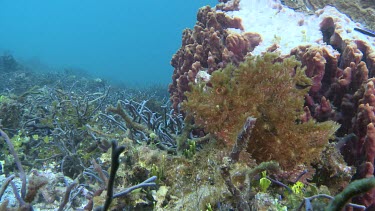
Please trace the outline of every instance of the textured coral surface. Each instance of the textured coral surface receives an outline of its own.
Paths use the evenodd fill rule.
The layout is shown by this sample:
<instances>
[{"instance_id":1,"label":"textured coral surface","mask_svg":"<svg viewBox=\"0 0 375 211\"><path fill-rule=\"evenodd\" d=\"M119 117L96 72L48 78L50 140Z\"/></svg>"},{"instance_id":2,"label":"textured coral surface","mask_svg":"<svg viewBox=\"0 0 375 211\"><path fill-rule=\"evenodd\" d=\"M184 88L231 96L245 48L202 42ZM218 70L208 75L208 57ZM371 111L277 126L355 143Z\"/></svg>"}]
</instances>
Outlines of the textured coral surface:
<instances>
[{"instance_id":1,"label":"textured coral surface","mask_svg":"<svg viewBox=\"0 0 375 211\"><path fill-rule=\"evenodd\" d=\"M307 1L299 0L284 0L285 4L293 8L296 8L304 10L309 10L308 7L313 10L320 9L327 5L331 5L337 8L341 12L348 15L354 20L363 24L372 29L375 29L375 6L374 1L370 0L311 0ZM307 8L305 2L309 2Z\"/></svg>"},{"instance_id":2,"label":"textured coral surface","mask_svg":"<svg viewBox=\"0 0 375 211\"><path fill-rule=\"evenodd\" d=\"M333 7L320 7L326 2L310 1L315 9L304 13L299 13L283 6L279 1L273 0L264 1L242 0L234 11L223 11L227 16L233 19L240 18L242 26L238 26L225 30L225 36L217 36L215 42L222 44L220 48L215 48L214 55L232 55L228 61L226 56L212 58L207 55L207 65L189 63L189 68L183 69L183 62L173 62L175 69L174 80L170 88L171 97L176 108L185 99L183 93L187 91L188 100L185 105L191 106L186 112L195 115L195 122L204 127L206 132L214 133L218 137L232 144L241 124L233 121L235 119L242 123L248 115L253 115L259 119L258 125L263 124L263 129L254 130L252 135L266 137L261 141L252 140L258 147L247 149L252 156L266 160L275 159L286 166L288 161L285 157L302 152L296 143L295 150L277 158L267 153L277 142L278 133L271 134L272 131L280 132L275 125L267 124L270 116L282 118L287 122L288 118L295 118L295 112L284 108L278 110L273 108L281 108L280 100L269 100L270 104L266 109L258 104L257 100L252 104L244 99L266 99L265 95L261 95L266 89L272 90L271 84L258 91L248 91L257 86L256 76L250 81L246 92L233 91L246 77L238 77L234 74L228 77L220 76L227 69L216 71L231 62L236 66L249 55L262 55L266 52L281 52L278 62L293 56L301 63L307 77L311 79L311 86L304 98L303 107L299 108L301 112L300 121L305 122L315 121L320 122L335 121L341 125L335 135L334 147L325 150L317 166L325 166L316 170L316 176L330 177L326 180L336 181L330 185L340 188L346 187L353 169L345 165L336 150L339 150L346 163L357 168L357 173L353 179L373 176L374 163L373 139L373 124L375 124L374 94L375 58L375 38L356 32L354 28L364 26L353 21ZM373 202L371 192L365 196L356 198L356 202L371 206ZM211 48L206 45L195 49L194 52L211 52ZM202 81L207 85L189 89L188 83L196 83ZM293 138L282 135L280 142L285 143ZM206 94L202 99L195 98L198 92ZM365 10L369 13L366 18L371 16L373 10L369 7ZM243 37L257 42L241 41ZM198 72L199 77L194 78L192 73ZM236 106L240 102L246 102L242 107ZM178 54L189 45L183 45ZM270 155L270 159L263 159L264 155ZM342 5L342 1L335 1L337 5ZM267 79L275 82L276 74L274 78ZM280 90L284 87L277 83ZM232 1L223 1L229 5ZM354 1L349 4L359 3ZM306 135L306 140L311 139ZM249 32L253 35L249 38Z\"/></svg>"},{"instance_id":3,"label":"textured coral surface","mask_svg":"<svg viewBox=\"0 0 375 211\"><path fill-rule=\"evenodd\" d=\"M192 91L186 94L188 99L183 105L184 109L194 116L197 123L204 127L205 131L213 133L220 139L225 141L232 146L236 136L240 130L243 123L248 116L258 118L249 141L248 150L254 159L260 162L265 161L277 160L283 168L290 169L300 164L307 163L318 159L322 150L337 129L337 125L331 121L316 123L311 119L305 122L301 122L300 117L303 111L304 97L309 89L297 87L309 86L310 81L299 67L298 62L293 58L288 58L281 62L273 62L278 58L278 54L266 54L261 57L251 57L243 63L237 69L231 66L213 73L210 82L211 88L204 83L200 83L192 87Z\"/></svg>"},{"instance_id":4,"label":"textured coral surface","mask_svg":"<svg viewBox=\"0 0 375 211\"><path fill-rule=\"evenodd\" d=\"M243 30L240 18L232 18L224 13L208 6L201 8L198 12L196 25L193 30L189 29L184 30L182 38L182 46L172 57L171 64L174 68L172 79L172 84L170 84L169 89L174 108L177 109L179 104L185 98L183 93L189 90L188 83L194 81L199 70L203 70L209 73L223 67L229 63L237 63L243 60L244 56L256 46L260 41L260 36L256 33L230 34L227 28L234 28Z\"/></svg>"}]
</instances>

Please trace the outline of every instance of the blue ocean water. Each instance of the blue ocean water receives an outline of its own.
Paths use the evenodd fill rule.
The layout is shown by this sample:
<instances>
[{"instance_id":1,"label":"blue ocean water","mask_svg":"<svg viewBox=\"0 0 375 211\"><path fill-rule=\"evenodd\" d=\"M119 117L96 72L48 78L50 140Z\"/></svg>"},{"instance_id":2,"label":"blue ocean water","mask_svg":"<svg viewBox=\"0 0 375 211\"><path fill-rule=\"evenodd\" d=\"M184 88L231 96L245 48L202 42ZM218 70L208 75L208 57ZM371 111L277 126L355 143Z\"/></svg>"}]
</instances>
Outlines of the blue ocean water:
<instances>
[{"instance_id":1,"label":"blue ocean water","mask_svg":"<svg viewBox=\"0 0 375 211\"><path fill-rule=\"evenodd\" d=\"M181 36L183 28L191 28L195 25L197 11L201 6L208 5L215 6L217 0L189 1L178 0L136 1L113 0L109 1L83 0L46 1L40 0L0 0L0 55L4 51L10 52L17 58L33 64L38 63L44 64L53 69L60 70L67 68L80 69L104 78L133 85L142 85L152 83L161 83L166 84L170 82L173 69L170 65L170 60L172 56L181 45Z\"/></svg>"}]
</instances>

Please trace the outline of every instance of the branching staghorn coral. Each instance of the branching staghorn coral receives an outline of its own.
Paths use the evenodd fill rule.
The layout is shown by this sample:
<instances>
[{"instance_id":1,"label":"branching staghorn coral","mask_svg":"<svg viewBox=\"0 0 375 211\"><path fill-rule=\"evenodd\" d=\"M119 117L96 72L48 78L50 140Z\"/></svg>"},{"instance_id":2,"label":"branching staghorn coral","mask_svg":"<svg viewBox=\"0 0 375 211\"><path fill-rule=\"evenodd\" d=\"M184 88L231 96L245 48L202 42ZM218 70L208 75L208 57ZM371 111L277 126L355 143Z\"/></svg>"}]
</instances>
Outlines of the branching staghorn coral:
<instances>
[{"instance_id":1,"label":"branching staghorn coral","mask_svg":"<svg viewBox=\"0 0 375 211\"><path fill-rule=\"evenodd\" d=\"M123 119L117 115L105 114L105 105L113 104L122 98L124 108L133 122L142 124L151 129L158 137L148 136L145 140L140 133L136 132L136 141L157 144L162 139L167 147L175 152L175 136L181 132L183 127L183 119L181 115L177 115L169 109L169 104L164 104L157 93L144 92L137 90L123 90L118 87L109 89L105 84L71 75L47 75L36 75L37 83L44 80L48 77L52 76L51 81L42 86L36 86L32 83L24 84L29 89L21 89L18 96L1 95L0 99L9 99L18 104L20 118L16 119L17 126L11 127L5 127L13 142L20 139L14 149L27 173L30 168L37 169L52 170L52 174L57 176L52 183L41 188L41 194L36 195L41 199L31 205L37 209L43 204L62 210L75 209L79 206L76 200L81 200L86 196L89 200L92 192L97 189L97 184L91 186L91 182L98 178L107 178L108 163L103 163L98 159L98 165L102 165L101 173L105 176L99 176L99 171L90 166L91 159L99 157L110 148L110 140L114 139L123 140L132 129L124 124ZM125 179L122 175L117 177L114 189L120 191L112 196L114 198L120 198L139 188L153 186L156 178L150 176L145 168L145 177L138 181L130 176ZM7 145L4 140L0 146L1 151L0 160L10 159L5 162L6 166L3 170L10 173L18 168L13 161L12 153L7 149ZM132 186L123 190L117 188L117 181L127 180ZM23 199L21 192L17 190L17 199L26 206L31 198ZM4 189L9 186L13 186L11 181L15 176L10 175L2 187ZM12 204L5 201L0 206L5 209ZM106 189L107 182L103 180L101 185ZM76 178L75 182L69 182L69 177ZM66 188L65 196L64 194L59 187ZM6 113L14 113L6 107ZM127 168L131 174L133 165ZM4 84L1 84L0 89L4 90ZM26 196L29 190L25 188ZM154 108L159 108L156 113ZM15 92L10 89L9 93ZM58 198L62 199L59 204ZM64 176L57 173L62 172ZM130 111L135 108L134 112Z\"/></svg>"},{"instance_id":2,"label":"branching staghorn coral","mask_svg":"<svg viewBox=\"0 0 375 211\"><path fill-rule=\"evenodd\" d=\"M199 83L191 86L191 91L186 93L187 99L182 106L185 111L194 116L195 123L203 127L205 131L211 133L231 146L235 143L236 137L247 117L251 116L257 119L256 123L250 137L247 149L258 162L276 160L284 169L293 168L296 164L309 163L318 158L325 145L338 128L337 124L331 121L317 123L313 120L302 122L300 118L303 113L304 97L308 92L311 81L300 67L302 65L293 57L284 59L280 59L278 55L273 53L267 53L262 56L249 58L237 68L233 66L229 66L219 71L215 71L208 83Z\"/></svg>"},{"instance_id":3,"label":"branching staghorn coral","mask_svg":"<svg viewBox=\"0 0 375 211\"><path fill-rule=\"evenodd\" d=\"M135 140L139 140L149 142L153 141L162 149L172 153L175 153L178 146L178 140L181 136L188 137L191 130L186 127L181 114L175 114L173 109L168 110L167 105L163 106L164 114L159 114L150 110L145 105L147 101L143 101L142 103L138 103L126 100L125 101L119 100L116 107L112 106L108 106L106 110L109 113L113 113L121 117L121 119L125 122L125 126L121 125L120 121L110 115L102 114L101 115L110 120L124 130L127 128L129 131L129 137ZM151 138L152 134L157 135L157 143L155 138Z\"/></svg>"},{"instance_id":4,"label":"branching staghorn coral","mask_svg":"<svg viewBox=\"0 0 375 211\"><path fill-rule=\"evenodd\" d=\"M130 131L130 138L135 139L144 140L148 142L152 133L159 133L163 132L161 128L163 123L162 118L158 117L155 113L151 113L151 111L146 111L144 114L144 104L145 102L141 104L140 108L136 108L129 103L122 101L118 101L116 108L112 106L107 107L106 111L109 112L114 113L120 116L125 122L126 126ZM173 147L175 147L175 144L172 138L167 136L162 140L158 143L160 144L161 148L173 151ZM123 104L128 108L130 115L123 109L122 104Z\"/></svg>"}]
</instances>

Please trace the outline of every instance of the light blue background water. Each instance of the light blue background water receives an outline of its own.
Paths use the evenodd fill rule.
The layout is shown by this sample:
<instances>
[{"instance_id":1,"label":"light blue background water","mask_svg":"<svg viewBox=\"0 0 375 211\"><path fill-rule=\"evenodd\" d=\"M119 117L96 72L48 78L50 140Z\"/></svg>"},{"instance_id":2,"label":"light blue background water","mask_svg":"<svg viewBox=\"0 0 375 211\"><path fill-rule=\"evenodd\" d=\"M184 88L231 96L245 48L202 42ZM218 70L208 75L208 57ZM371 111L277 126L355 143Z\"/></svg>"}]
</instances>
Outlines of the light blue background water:
<instances>
[{"instance_id":1,"label":"light blue background water","mask_svg":"<svg viewBox=\"0 0 375 211\"><path fill-rule=\"evenodd\" d=\"M218 0L155 0L137 1L115 0L20 0L0 0L0 51L9 51L17 58L28 61L40 61L48 66L58 70L68 67L79 68L102 77L134 85L138 84L161 83L166 84L170 82L173 69L170 65L170 60L172 56L181 45L181 35L184 28L192 28L195 24L197 12L200 6L209 5L214 6Z\"/></svg>"}]
</instances>

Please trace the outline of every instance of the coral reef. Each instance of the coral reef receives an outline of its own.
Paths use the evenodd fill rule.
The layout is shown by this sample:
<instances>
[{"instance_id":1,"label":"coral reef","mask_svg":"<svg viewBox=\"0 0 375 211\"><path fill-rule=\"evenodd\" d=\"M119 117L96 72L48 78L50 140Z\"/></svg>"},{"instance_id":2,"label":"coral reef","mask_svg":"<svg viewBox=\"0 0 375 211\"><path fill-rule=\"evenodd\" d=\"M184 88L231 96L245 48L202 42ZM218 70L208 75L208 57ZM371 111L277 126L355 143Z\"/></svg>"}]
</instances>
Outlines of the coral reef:
<instances>
[{"instance_id":1,"label":"coral reef","mask_svg":"<svg viewBox=\"0 0 375 211\"><path fill-rule=\"evenodd\" d=\"M256 46L261 40L260 36L256 33L234 34L230 33L228 28L234 28L243 30L240 19L236 18L232 18L224 13L216 10L208 6L202 8L198 11L196 24L193 30L189 29L184 30L182 37L182 46L176 53L171 60L171 64L174 68L172 79L172 83L169 87L169 91L171 95L171 99L173 103L172 107L176 110L178 109L178 104L185 99L184 92L189 90L188 83L194 81L198 71L204 69L206 72L211 73L216 70L223 67L229 63L238 63L244 60L244 56ZM237 9L237 5L233 8L227 4L232 4L228 2L223 6L228 10Z\"/></svg>"},{"instance_id":2,"label":"coral reef","mask_svg":"<svg viewBox=\"0 0 375 211\"><path fill-rule=\"evenodd\" d=\"M268 123L276 120L270 118L272 111L283 121L295 124L306 125L306 129L315 127L310 122L326 123L334 121L340 124L335 141L324 149L322 159L317 159L310 174L312 181L328 185L334 193L342 189L353 179L372 177L374 161L372 154L372 130L374 122L374 114L373 103L374 99L373 84L375 62L375 38L354 30L363 26L350 20L347 16L330 6L314 11L310 16L286 8L277 1L256 2L249 0L244 0L232 11L221 10L232 18L241 18L242 27L227 30L228 36L222 39L226 48L246 56L241 59L232 61L233 66L228 66L224 56L218 63L221 69L212 71L205 66L198 65L192 66L197 75L184 82L191 82L190 89L185 86L184 90L188 100L182 103L186 116L192 115L196 124L204 128L205 133L210 133L230 146L234 144L237 135L248 116L257 117L257 122L249 140L248 153L257 160L277 160L283 166L291 170L278 176L285 179L282 175L292 175L297 167L287 166L288 161L296 151L301 152L300 148L288 152L283 159L281 153L275 153L281 157L265 159L261 156L269 156L268 151L273 148L268 143L278 143L273 139L283 132L276 126ZM273 86L283 90L283 84L275 83L279 74L270 79L259 73L263 79L253 75L247 83L243 83L247 75L236 76L236 70L244 67L238 64L245 59L247 55L261 55L260 59L267 56L266 52L280 52L281 54L273 63L281 62L293 56L301 63L306 75L311 81L311 89L294 97L301 100L298 107L288 110L292 105L277 111L277 107L281 108L286 97L277 100L269 99L269 107L262 109L258 104L260 99L268 99L262 93L273 90ZM242 47L231 48L231 41L225 38L244 36L250 32L258 36L255 46L248 43L246 55ZM357 198L353 201L368 206L372 206L374 196L370 192ZM177 109L183 97L175 98L178 85L174 83L170 87L171 98ZM258 90L256 79L267 85L267 80L273 82ZM224 1L218 9L233 5L235 1ZM239 91L237 86L247 85L246 93ZM268 141L257 142L251 139L258 136ZM302 86L295 83L293 87L298 87L300 91L306 88L306 83ZM335 181L329 184L322 182L329 178ZM285 31L285 22L289 23L290 29ZM210 49L202 47L198 52L204 52ZM288 125L286 131L290 132L294 126ZM280 138L283 148L288 148ZM310 139L318 134L319 128ZM313 5L315 1L307 1ZM271 67L266 65L263 70ZM298 158L299 162L305 158ZM250 146L255 143L257 147ZM355 168L357 173L353 176ZM259 129L263 123L263 129ZM330 130L331 136L334 130Z\"/></svg>"},{"instance_id":3,"label":"coral reef","mask_svg":"<svg viewBox=\"0 0 375 211\"><path fill-rule=\"evenodd\" d=\"M344 191L339 194L335 196L334 200L332 200L330 204L327 208L326 210L329 211L342 210L347 202L353 197L357 195L362 194L375 188L375 178L371 177L373 178L367 178L359 180L356 181L347 186Z\"/></svg>"},{"instance_id":4,"label":"coral reef","mask_svg":"<svg viewBox=\"0 0 375 211\"><path fill-rule=\"evenodd\" d=\"M215 9L206 7L199 10L197 24L193 30L188 29L184 31L182 46L173 57L171 63L174 68L172 79L169 90L173 104L173 108L178 109L178 104L184 100L183 93L189 90L188 83L198 81L197 73L203 71L209 74L218 69L224 67L229 63L237 64L244 60L244 56L248 53L255 54L260 54L266 51L280 51L284 54L289 54L292 47L302 46L307 44L314 45L319 44L320 48L324 42L343 52L344 56L350 61L350 54L356 55L357 60L360 54L354 52L357 49L364 53L367 59L365 61L369 69L372 69L373 57L372 51L369 43L373 42L370 38L355 31L352 29L359 26L353 23L345 16L332 7L328 7L317 11L315 16L308 17L300 13L295 12L283 7L276 1L267 1L263 3L256 3L249 0L240 2L241 9L237 8L232 11L219 11L220 7ZM222 21L216 20L220 17L231 17L237 24L228 25L231 21ZM294 30L284 30L284 23L293 21ZM275 25L271 31L264 27L265 24ZM327 51L333 53L336 59L338 54L333 50ZM346 67L347 64L340 64L340 68ZM251 9L254 7L259 7L259 11ZM231 1L227 1L225 5L234 3ZM268 5L269 11L264 4Z\"/></svg>"},{"instance_id":5,"label":"coral reef","mask_svg":"<svg viewBox=\"0 0 375 211\"><path fill-rule=\"evenodd\" d=\"M288 6L297 9L303 10L312 11L324 8L327 4L335 7L342 13L346 14L354 20L363 24L372 29L375 29L375 25L373 21L375 18L375 6L372 1L368 0L311 0L307 1L301 0L284 0L284 3Z\"/></svg>"},{"instance_id":6,"label":"coral reef","mask_svg":"<svg viewBox=\"0 0 375 211\"><path fill-rule=\"evenodd\" d=\"M289 58L281 62L275 62L278 56L277 54L266 54L261 57L253 57L249 58L237 68L229 66L212 74L210 85L199 83L193 86L190 92L186 93L187 99L183 104L183 109L189 114L193 115L196 123L204 128L206 132L210 132L231 146L234 142L235 138L247 116L258 118L249 140L248 150L253 158L260 162L264 161L277 160L283 168L290 169L296 165L304 163L308 164L320 157L321 151L339 126L332 122L317 123L312 120L301 123L299 118L303 111L304 97L309 89L296 87L305 87L310 85L310 80L306 77L295 59Z\"/></svg>"},{"instance_id":7,"label":"coral reef","mask_svg":"<svg viewBox=\"0 0 375 211\"><path fill-rule=\"evenodd\" d=\"M6 97L3 95L0 96L0 111L2 115L0 120L2 121L0 123L3 127L11 129L15 129L19 128L19 125L21 117L21 104L16 101L16 100Z\"/></svg>"},{"instance_id":8,"label":"coral reef","mask_svg":"<svg viewBox=\"0 0 375 211\"><path fill-rule=\"evenodd\" d=\"M8 80L0 84L1 96L0 106L4 112L2 128L7 131L11 138L2 134L6 141L2 141L0 158L2 171L7 176L1 189L1 195L6 194L0 201L1 209L8 210L19 207L26 207L40 210L57 209L61 210L82 209L90 203L96 207L103 204L106 194L106 180L110 163L98 160L110 147L110 140L116 139L126 143L131 142L147 143L157 145L159 141L164 140L172 150L175 144L171 134L178 134L182 129L183 123L176 114L172 116L172 112L163 100L164 96L154 92L159 90L150 90L144 93L140 90L129 90L116 87L117 91L110 92L107 83L95 79L78 77L61 73L42 73L28 72L30 78L20 78L23 89L8 89L13 81L25 70L19 69L17 74L1 73L7 75ZM147 167L136 165L138 161L130 155L139 148L131 148L132 144L127 144L128 150L127 159L120 159L121 164L125 163L129 166L116 172L117 177L113 180L115 193L111 208L122 208L128 206L152 206L152 202L146 198L152 198L151 194L130 194L134 190L155 185L152 181L157 180L155 176L150 174L153 163L148 163ZM120 99L136 99L142 103L125 100L125 111L133 124L125 125L122 118L117 114L111 115L105 113L105 105L112 105ZM140 128L133 127L136 123L152 130L154 134L153 138L142 136ZM159 110L164 114L158 114L151 111L146 106L150 99L156 103L148 104L154 106L163 105ZM42 87L37 85L44 82L48 78L49 82ZM122 139L129 136L133 137L135 141L128 139ZM47 178L48 184L44 181L37 178ZM149 202L137 204L136 200ZM12 172L19 172L18 176L14 176ZM117 187L119 183L129 185ZM126 203L121 199L127 198ZM3 74L1 78L6 78ZM17 114L17 118L12 117Z\"/></svg>"},{"instance_id":9,"label":"coral reef","mask_svg":"<svg viewBox=\"0 0 375 211\"><path fill-rule=\"evenodd\" d=\"M20 66L16 60L14 59L13 55L8 52L6 52L1 56L0 57L0 71L8 73L17 71L20 67Z\"/></svg>"},{"instance_id":10,"label":"coral reef","mask_svg":"<svg viewBox=\"0 0 375 211\"><path fill-rule=\"evenodd\" d=\"M10 55L0 56L0 99L1 125L0 162L1 168L0 209L7 210L27 209L50 210L236 210L265 209L287 210L322 210L338 198L345 204L353 196L352 203L346 205L356 209L372 208L375 204L373 186L375 146L375 67L374 38L354 30L363 27L329 6L315 11L313 15L296 12L282 5L280 1L221 0L216 8L204 7L199 10L195 27L184 31L182 45L171 61L174 71L169 88L171 103L165 101L165 92L159 87L140 90L108 85L107 81L91 77L85 73L70 69L57 73L44 73L28 70Z\"/></svg>"}]
</instances>

